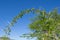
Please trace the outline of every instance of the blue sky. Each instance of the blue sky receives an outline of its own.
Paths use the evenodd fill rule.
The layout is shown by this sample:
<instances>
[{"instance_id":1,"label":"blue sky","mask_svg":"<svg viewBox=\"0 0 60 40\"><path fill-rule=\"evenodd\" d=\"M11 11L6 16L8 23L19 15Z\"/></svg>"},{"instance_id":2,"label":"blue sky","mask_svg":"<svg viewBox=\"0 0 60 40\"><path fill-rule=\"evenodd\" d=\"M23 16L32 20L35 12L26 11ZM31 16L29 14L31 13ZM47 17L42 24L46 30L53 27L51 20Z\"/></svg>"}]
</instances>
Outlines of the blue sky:
<instances>
[{"instance_id":1,"label":"blue sky","mask_svg":"<svg viewBox=\"0 0 60 40\"><path fill-rule=\"evenodd\" d=\"M59 10L60 9L59 7L60 7L60 0L0 0L0 36L3 36L4 35L4 33L3 31L2 28L5 28L6 25L8 25L9 23L12 19L15 16L18 15L20 11L25 9L29 9L29 8L43 8L43 9L46 9L46 11L48 11L54 9L54 8L58 7L59 9L58 9L59 12L60 10ZM27 39L24 38L20 38L19 35L22 35L22 34L27 33L31 31L29 30L28 25L30 23L29 18L31 18L32 14L30 14L28 15L26 14L26 15L24 15L25 16L17 21L17 23L14 25L14 27L12 27L12 31L10 36L12 39L15 39L15 40L27 40ZM33 38L32 40L34 40ZM28 40L29 40L29 39Z\"/></svg>"}]
</instances>

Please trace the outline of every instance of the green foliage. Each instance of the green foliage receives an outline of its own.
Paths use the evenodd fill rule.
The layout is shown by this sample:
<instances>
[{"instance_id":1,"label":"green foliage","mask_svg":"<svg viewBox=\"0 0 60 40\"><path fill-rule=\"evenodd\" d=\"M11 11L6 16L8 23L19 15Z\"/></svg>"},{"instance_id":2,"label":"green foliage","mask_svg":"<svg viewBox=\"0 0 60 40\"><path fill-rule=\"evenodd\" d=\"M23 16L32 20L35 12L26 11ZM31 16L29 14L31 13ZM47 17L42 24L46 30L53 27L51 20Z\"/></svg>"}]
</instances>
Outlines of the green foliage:
<instances>
[{"instance_id":1,"label":"green foliage","mask_svg":"<svg viewBox=\"0 0 60 40\"><path fill-rule=\"evenodd\" d=\"M0 37L0 40L12 40L10 38L6 37Z\"/></svg>"},{"instance_id":2,"label":"green foliage","mask_svg":"<svg viewBox=\"0 0 60 40\"><path fill-rule=\"evenodd\" d=\"M25 14L29 14L28 13L32 12L38 15L36 17L34 20L30 25L29 23L29 27L32 31L32 33L25 35L27 34L22 35L25 37L33 37L31 38L36 37L37 39L38 40L60 40L60 13L59 15L56 9L55 9L50 12L47 13L46 11L32 8L33 9L29 9L27 10L21 11L21 13L14 17L11 23L12 24L7 25L9 26L7 27L12 26L16 23L19 18L23 18L21 17Z\"/></svg>"}]
</instances>

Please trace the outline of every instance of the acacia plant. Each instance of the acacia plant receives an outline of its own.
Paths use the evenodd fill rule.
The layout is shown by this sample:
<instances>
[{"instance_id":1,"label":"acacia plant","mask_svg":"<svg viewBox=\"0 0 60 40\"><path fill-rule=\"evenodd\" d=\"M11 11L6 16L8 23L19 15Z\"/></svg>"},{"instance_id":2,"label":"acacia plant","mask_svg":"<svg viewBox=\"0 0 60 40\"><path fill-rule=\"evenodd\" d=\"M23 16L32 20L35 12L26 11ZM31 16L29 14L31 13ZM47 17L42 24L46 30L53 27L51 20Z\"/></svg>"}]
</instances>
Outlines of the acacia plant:
<instances>
[{"instance_id":1,"label":"acacia plant","mask_svg":"<svg viewBox=\"0 0 60 40\"><path fill-rule=\"evenodd\" d=\"M60 40L60 15L56 9L53 10L49 12L44 11L46 10L42 10L31 8L33 9L24 10L20 12L17 16L15 16L11 22L11 23L6 27L9 28L14 25L17 21L19 19L23 17L23 15L28 14L31 12L37 15L34 19L33 17L34 21L33 21L31 22L33 23L29 24L29 27L32 31L32 33L22 35L25 37L32 37L30 38L36 37L37 39L38 40ZM6 32L9 33L11 31Z\"/></svg>"}]
</instances>

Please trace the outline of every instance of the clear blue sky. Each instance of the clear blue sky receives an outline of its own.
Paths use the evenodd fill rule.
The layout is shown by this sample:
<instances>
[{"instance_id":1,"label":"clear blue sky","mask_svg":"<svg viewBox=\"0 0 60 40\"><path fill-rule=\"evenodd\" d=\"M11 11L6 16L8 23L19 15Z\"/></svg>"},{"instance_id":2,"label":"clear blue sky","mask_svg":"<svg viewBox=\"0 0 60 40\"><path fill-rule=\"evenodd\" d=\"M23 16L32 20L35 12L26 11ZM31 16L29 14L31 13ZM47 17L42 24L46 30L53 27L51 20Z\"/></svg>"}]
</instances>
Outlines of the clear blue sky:
<instances>
[{"instance_id":1,"label":"clear blue sky","mask_svg":"<svg viewBox=\"0 0 60 40\"><path fill-rule=\"evenodd\" d=\"M6 25L8 25L9 23L12 19L15 16L18 15L18 14L21 10L24 10L24 9L29 9L29 8L43 8L46 9L46 11L52 10L53 8L60 7L60 0L0 0L0 36L4 35L4 33L1 28L5 28ZM18 20L18 22L15 25L14 27L12 27L12 31L10 36L12 39L15 39L15 40L28 40L24 38L20 38L19 35L25 34L24 33L27 33L31 31L28 29L28 25L30 23L29 18L32 18L30 16L33 16L30 14L29 15L25 15L23 18ZM60 8L59 8L60 9ZM60 11L60 10L59 11ZM28 39L29 40L29 39ZM34 39L33 40L34 40Z\"/></svg>"}]
</instances>

